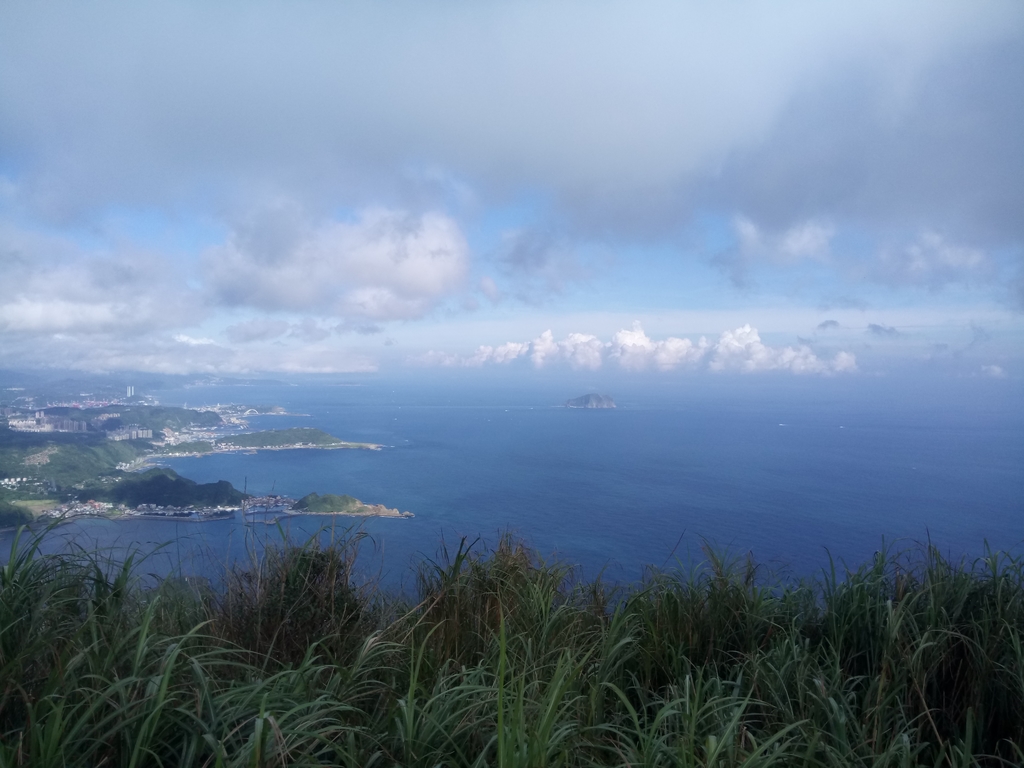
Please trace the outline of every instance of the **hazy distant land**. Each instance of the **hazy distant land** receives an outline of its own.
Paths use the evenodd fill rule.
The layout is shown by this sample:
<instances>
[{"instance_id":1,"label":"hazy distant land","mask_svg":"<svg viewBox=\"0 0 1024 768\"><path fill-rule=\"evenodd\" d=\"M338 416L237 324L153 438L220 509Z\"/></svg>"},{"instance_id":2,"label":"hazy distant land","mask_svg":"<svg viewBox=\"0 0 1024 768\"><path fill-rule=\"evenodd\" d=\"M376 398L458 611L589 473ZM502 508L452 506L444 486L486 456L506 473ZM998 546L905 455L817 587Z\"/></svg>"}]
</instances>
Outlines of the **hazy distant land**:
<instances>
[{"instance_id":1,"label":"hazy distant land","mask_svg":"<svg viewBox=\"0 0 1024 768\"><path fill-rule=\"evenodd\" d=\"M116 518L143 515L165 518L213 519L236 513L246 496L226 481L200 485L165 468L146 469L163 458L265 450L315 449L320 450L349 449L382 450L379 444L345 441L313 427L247 432L246 416L285 413L279 406L218 405L212 408L193 409L124 402L102 403L63 403L38 409L27 397L25 403L5 407L0 422L0 527L20 525L43 513L48 517L86 515ZM319 499L351 499L336 513L395 517L404 515L397 511L345 497L326 496Z\"/></svg>"},{"instance_id":2,"label":"hazy distant land","mask_svg":"<svg viewBox=\"0 0 1024 768\"><path fill-rule=\"evenodd\" d=\"M568 408L599 409L612 409L617 407L612 397L595 393L591 393L568 400L564 405Z\"/></svg>"}]
</instances>

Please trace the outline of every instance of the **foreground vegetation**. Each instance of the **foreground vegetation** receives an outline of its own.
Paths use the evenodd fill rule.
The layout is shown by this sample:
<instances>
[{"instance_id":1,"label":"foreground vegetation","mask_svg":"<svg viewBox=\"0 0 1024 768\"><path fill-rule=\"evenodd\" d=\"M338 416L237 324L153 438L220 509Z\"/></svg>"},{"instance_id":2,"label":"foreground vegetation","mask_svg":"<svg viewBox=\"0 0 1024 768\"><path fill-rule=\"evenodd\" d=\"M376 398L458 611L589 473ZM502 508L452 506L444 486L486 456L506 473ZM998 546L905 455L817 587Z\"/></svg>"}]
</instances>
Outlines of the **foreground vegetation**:
<instances>
[{"instance_id":1,"label":"foreground vegetation","mask_svg":"<svg viewBox=\"0 0 1024 768\"><path fill-rule=\"evenodd\" d=\"M359 536L330 544L282 545L229 572L219 588L197 579L140 580L145 564L108 562L101 553L41 554L38 539L22 532L0 573L0 766L275 766L279 765L406 766L928 766L1015 765L1024 760L1024 561L995 553L974 562L948 562L934 548L884 556L852 573L829 571L814 583L776 583L749 562L726 563L710 552L706 566L687 574L655 572L631 590L578 581L566 565L540 563L521 544L507 539L487 553L459 549L419 568L416 598L408 599L356 584L353 568Z\"/></svg>"}]
</instances>

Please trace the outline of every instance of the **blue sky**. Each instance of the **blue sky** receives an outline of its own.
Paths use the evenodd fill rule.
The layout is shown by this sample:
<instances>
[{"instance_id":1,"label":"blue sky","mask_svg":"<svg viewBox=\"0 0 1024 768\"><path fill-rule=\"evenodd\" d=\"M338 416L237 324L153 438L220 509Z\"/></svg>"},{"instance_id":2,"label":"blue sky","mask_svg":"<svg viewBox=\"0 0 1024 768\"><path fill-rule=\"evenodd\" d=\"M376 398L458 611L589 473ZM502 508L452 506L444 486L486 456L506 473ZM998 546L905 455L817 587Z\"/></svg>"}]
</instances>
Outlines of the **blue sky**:
<instances>
[{"instance_id":1,"label":"blue sky","mask_svg":"<svg viewBox=\"0 0 1024 768\"><path fill-rule=\"evenodd\" d=\"M400 372L480 368L623 372L631 375L764 373L833 377L908 371L1015 379L1024 374L1024 141L1024 7L1016 2L738 3L319 3L10 3L0 6L0 358L4 367L218 374Z\"/></svg>"}]
</instances>

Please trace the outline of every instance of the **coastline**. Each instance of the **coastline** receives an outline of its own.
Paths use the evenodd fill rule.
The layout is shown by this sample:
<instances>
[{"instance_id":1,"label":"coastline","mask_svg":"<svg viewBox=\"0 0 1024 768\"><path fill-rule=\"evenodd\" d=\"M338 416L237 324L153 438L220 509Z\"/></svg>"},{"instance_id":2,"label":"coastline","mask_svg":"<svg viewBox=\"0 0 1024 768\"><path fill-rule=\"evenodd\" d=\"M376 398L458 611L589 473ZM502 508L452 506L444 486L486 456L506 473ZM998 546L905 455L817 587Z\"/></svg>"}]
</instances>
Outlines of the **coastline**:
<instances>
[{"instance_id":1,"label":"coastline","mask_svg":"<svg viewBox=\"0 0 1024 768\"><path fill-rule=\"evenodd\" d=\"M288 510L284 514L295 516L307 515L312 516L333 516L366 517L411 518L415 516L412 512L404 512L400 511L396 508L388 508L381 504L364 504L362 509L371 511L365 511L351 512L347 511L325 512L311 512L303 510L300 511Z\"/></svg>"},{"instance_id":2,"label":"coastline","mask_svg":"<svg viewBox=\"0 0 1024 768\"><path fill-rule=\"evenodd\" d=\"M137 467L141 468L155 461L166 458L190 458L203 457L220 454L253 453L260 451L308 450L365 450L382 451L386 446L381 444L369 443L340 442L335 444L320 445L304 444L292 444L280 446L237 446L229 444L224 447L215 447L209 451L201 452L155 453L140 459Z\"/></svg>"},{"instance_id":3,"label":"coastline","mask_svg":"<svg viewBox=\"0 0 1024 768\"><path fill-rule=\"evenodd\" d=\"M263 517L255 518L253 513L242 513L246 524L274 524L285 518L306 516L315 517L333 517L372 518L408 519L416 516L411 512L402 512L397 509L386 508L381 504L364 506L363 508L371 511L347 512L343 511L333 512L311 512L303 510L298 511L290 510L282 510L270 513Z\"/></svg>"}]
</instances>

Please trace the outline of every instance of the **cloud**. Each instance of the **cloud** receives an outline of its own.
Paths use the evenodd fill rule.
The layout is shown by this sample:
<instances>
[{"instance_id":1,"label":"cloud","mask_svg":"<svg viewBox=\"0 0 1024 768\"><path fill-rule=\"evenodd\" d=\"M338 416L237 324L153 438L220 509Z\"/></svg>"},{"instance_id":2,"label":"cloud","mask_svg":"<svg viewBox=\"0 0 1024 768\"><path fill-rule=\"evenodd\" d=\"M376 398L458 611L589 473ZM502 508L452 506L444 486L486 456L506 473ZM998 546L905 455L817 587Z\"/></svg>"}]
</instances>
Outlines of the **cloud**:
<instances>
[{"instance_id":1,"label":"cloud","mask_svg":"<svg viewBox=\"0 0 1024 768\"><path fill-rule=\"evenodd\" d=\"M558 353L573 369L585 369L594 370L601 367L605 346L597 337L589 334L575 333L570 333L565 339L558 343Z\"/></svg>"},{"instance_id":2,"label":"cloud","mask_svg":"<svg viewBox=\"0 0 1024 768\"><path fill-rule=\"evenodd\" d=\"M214 345L217 343L213 340L208 338L197 338L189 336L185 334L176 334L171 338L175 341L181 344L185 344L191 346L203 346Z\"/></svg>"},{"instance_id":3,"label":"cloud","mask_svg":"<svg viewBox=\"0 0 1024 768\"><path fill-rule=\"evenodd\" d=\"M715 346L708 367L713 371L736 370L749 373L778 370L786 370L797 374L851 372L856 370L855 356L850 353L840 352L830 363L819 359L808 346L802 345L795 347L769 347L761 341L758 331L748 324L734 330L723 332Z\"/></svg>"},{"instance_id":4,"label":"cloud","mask_svg":"<svg viewBox=\"0 0 1024 768\"><path fill-rule=\"evenodd\" d=\"M834 227L812 220L791 228L783 234L778 244L778 252L782 257L794 261L805 259L824 260L829 254L830 242L835 233Z\"/></svg>"},{"instance_id":5,"label":"cloud","mask_svg":"<svg viewBox=\"0 0 1024 768\"><path fill-rule=\"evenodd\" d=\"M338 322L334 323L311 317L306 317L296 322L291 322L278 318L259 317L229 326L225 330L225 335L230 342L237 344L245 344L275 340L285 336L305 342L320 342L334 334L353 333L364 336L374 335L383 332L383 328L376 324L355 322Z\"/></svg>"},{"instance_id":6,"label":"cloud","mask_svg":"<svg viewBox=\"0 0 1024 768\"><path fill-rule=\"evenodd\" d=\"M0 306L0 330L14 332L65 332L71 330L106 329L114 327L120 318L128 315L128 307L107 302L97 303L72 302L57 298L16 296Z\"/></svg>"},{"instance_id":7,"label":"cloud","mask_svg":"<svg viewBox=\"0 0 1024 768\"><path fill-rule=\"evenodd\" d=\"M483 276L479 282L480 289L488 299L494 302L498 302L503 297L493 278L489 276Z\"/></svg>"},{"instance_id":8,"label":"cloud","mask_svg":"<svg viewBox=\"0 0 1024 768\"><path fill-rule=\"evenodd\" d=\"M559 342L549 328L529 343L509 343L496 349L489 346L480 346L473 355L467 357L434 351L418 357L415 362L425 365L475 367L490 363L507 363L529 353L533 366L538 369L563 362L576 369L596 370L608 361L627 371L639 371L650 368L667 371L686 366L694 367L705 362L711 371L739 370L748 373L779 370L800 374L810 373L825 374L857 371L856 357L850 352L840 352L830 361L819 359L809 347L770 347L762 342L757 330L748 325L722 333L718 341L711 345L704 336L695 344L689 339L670 337L656 341L646 334L638 321L631 328L617 331L608 343L591 334L571 333Z\"/></svg>"},{"instance_id":9,"label":"cloud","mask_svg":"<svg viewBox=\"0 0 1024 768\"><path fill-rule=\"evenodd\" d=\"M514 322L515 299L552 304L584 282L568 311L675 309L701 287L698 269L726 238L735 242L717 263L738 284L778 272L823 284L770 285L782 302L813 290L834 308L880 306L881 286L906 293L976 286L1024 309L1024 281L1018 265L1024 233L1024 93L1017 74L1024 65L1024 7L1017 0L864 2L835 7L804 0L781 5L612 0L591 8L578 3L332 4L101 4L0 3L0 350L9 361L158 365L245 366L274 350L297 369L375 365L355 348L365 330L478 309L484 321ZM607 327L600 339L584 332L534 341L515 357L589 370L602 366L654 369L709 364L716 342L650 337ZM651 274L680 281L678 293L651 289ZM215 339L216 346L175 343L174 335ZM729 300L711 291L698 300L712 310ZM81 357L50 338L59 333L78 343ZM618 261L607 271L595 243ZM491 364L493 351L467 356ZM524 329L499 336L530 339ZM847 329L859 322L837 313Z\"/></svg>"},{"instance_id":10,"label":"cloud","mask_svg":"<svg viewBox=\"0 0 1024 768\"><path fill-rule=\"evenodd\" d=\"M32 207L56 219L127 202L158 207L230 187L230 193L269 186L344 207L407 195L495 200L521 188L549 194L578 222L596 230L674 229L681 210L709 203L746 212L774 229L827 213L867 219L961 210L960 219L1018 235L1021 204L1019 123L1022 10L1013 0L974 3L871 0L838 8L807 1L743 6L655 1L642 3L417 5L335 4L242 6L159 3L132 8L58 3L62 24L52 24L53 5L4 4L0 12L0 167L17 168L31 188Z\"/></svg>"},{"instance_id":11,"label":"cloud","mask_svg":"<svg viewBox=\"0 0 1024 768\"><path fill-rule=\"evenodd\" d=\"M1005 378L1006 375L1004 370L1000 365L985 365L981 366L981 371L983 375L993 378Z\"/></svg>"},{"instance_id":12,"label":"cloud","mask_svg":"<svg viewBox=\"0 0 1024 768\"><path fill-rule=\"evenodd\" d=\"M504 275L510 293L520 300L529 304L540 304L552 296L564 293L571 286L588 280L595 275L595 257L587 258L580 248L576 247L563 235L559 235L548 229L526 228L504 232L493 257L494 266ZM494 301L497 288L490 278L484 278L480 288Z\"/></svg>"},{"instance_id":13,"label":"cloud","mask_svg":"<svg viewBox=\"0 0 1024 768\"><path fill-rule=\"evenodd\" d=\"M694 345L690 340L671 337L664 340L655 342L646 335L639 322L634 322L632 330L621 330L614 334L610 346L610 356L622 367L629 370L641 370L652 364L660 370L671 370L683 364L698 361L704 356L707 348L707 341L702 337L698 344Z\"/></svg>"},{"instance_id":14,"label":"cloud","mask_svg":"<svg viewBox=\"0 0 1024 768\"><path fill-rule=\"evenodd\" d=\"M415 364L431 366L436 365L447 367L479 367L489 363L506 364L527 353L530 347L528 343L509 342L496 347L484 345L477 348L471 356L461 356L431 350L425 354L414 357L411 361Z\"/></svg>"},{"instance_id":15,"label":"cloud","mask_svg":"<svg viewBox=\"0 0 1024 768\"><path fill-rule=\"evenodd\" d=\"M115 332L127 335L137 335L202 319L206 314L196 291L189 288L182 274L167 260L147 251L124 245L118 250L85 247L69 238L40 233L0 220L0 333L29 336L53 333L66 333L78 338Z\"/></svg>"},{"instance_id":16,"label":"cloud","mask_svg":"<svg viewBox=\"0 0 1024 768\"><path fill-rule=\"evenodd\" d=\"M901 335L899 331L894 327L871 323L867 327L867 331L872 335L885 338L894 338Z\"/></svg>"},{"instance_id":17,"label":"cloud","mask_svg":"<svg viewBox=\"0 0 1024 768\"><path fill-rule=\"evenodd\" d=\"M726 271L733 283L739 286L749 285L751 270L759 265L792 266L803 261L826 262L830 259L830 243L835 234L835 227L817 220L806 220L778 232L766 231L747 216L737 215L732 219L732 230L736 243L734 247L716 256L713 262L720 268Z\"/></svg>"},{"instance_id":18,"label":"cloud","mask_svg":"<svg viewBox=\"0 0 1024 768\"><path fill-rule=\"evenodd\" d=\"M750 257L763 257L779 262L795 262L803 259L822 260L828 258L830 242L836 232L832 226L815 220L809 220L795 225L777 234L766 233L751 220L744 216L736 216L733 221L733 227L741 252Z\"/></svg>"},{"instance_id":19,"label":"cloud","mask_svg":"<svg viewBox=\"0 0 1024 768\"><path fill-rule=\"evenodd\" d=\"M289 330L290 324L284 320L267 318L257 318L230 326L224 331L230 342L243 344L258 341L265 341L277 338L283 335Z\"/></svg>"},{"instance_id":20,"label":"cloud","mask_svg":"<svg viewBox=\"0 0 1024 768\"><path fill-rule=\"evenodd\" d=\"M317 344L305 344L294 346L247 344L239 348L232 348L205 337L186 334L151 333L142 336L98 335L85 339L66 334L55 334L28 339L0 336L0 356L7 365L18 366L29 362L39 368L39 361L44 361L44 367L95 372L133 371L174 374L197 373L221 374L258 373L344 373L377 371L377 361L359 352Z\"/></svg>"},{"instance_id":21,"label":"cloud","mask_svg":"<svg viewBox=\"0 0 1024 768\"><path fill-rule=\"evenodd\" d=\"M449 217L435 213L416 215L394 210L366 209L353 221L309 221L302 210L288 202L260 210L235 229L225 245L209 250L204 257L204 271L211 291L218 301L230 306L245 306L266 311L316 311L342 318L361 318L379 321L421 317L462 286L469 264L469 249L457 224Z\"/></svg>"},{"instance_id":22,"label":"cloud","mask_svg":"<svg viewBox=\"0 0 1024 768\"><path fill-rule=\"evenodd\" d=\"M524 343L509 342L499 346L492 351L488 349L488 354L491 360L500 364L506 363L511 361L526 353L528 346Z\"/></svg>"},{"instance_id":23,"label":"cloud","mask_svg":"<svg viewBox=\"0 0 1024 768\"><path fill-rule=\"evenodd\" d=\"M841 351L836 354L831 363L831 368L833 372L839 373L854 372L858 370L855 354L844 351Z\"/></svg>"},{"instance_id":24,"label":"cloud","mask_svg":"<svg viewBox=\"0 0 1024 768\"><path fill-rule=\"evenodd\" d=\"M531 358L535 366L539 368L556 361L565 361L571 368L594 370L600 368L607 359L628 370L641 370L650 366L663 370L669 370L687 362L695 362L703 356L706 345L704 338L696 347L689 339L670 338L655 342L645 334L639 322L635 322L631 330L620 330L613 335L610 342L603 342L592 334L570 333L562 340L556 342L550 329L544 332L531 343Z\"/></svg>"},{"instance_id":25,"label":"cloud","mask_svg":"<svg viewBox=\"0 0 1024 768\"><path fill-rule=\"evenodd\" d=\"M967 349L975 348L986 344L992 340L992 335L983 327L971 321L970 325L971 333L971 340L968 345Z\"/></svg>"},{"instance_id":26,"label":"cloud","mask_svg":"<svg viewBox=\"0 0 1024 768\"><path fill-rule=\"evenodd\" d=\"M829 319L818 324L817 329L819 331L826 331L841 328L839 321Z\"/></svg>"},{"instance_id":27,"label":"cloud","mask_svg":"<svg viewBox=\"0 0 1024 768\"><path fill-rule=\"evenodd\" d=\"M823 311L831 311L837 309L847 309L866 310L869 306L868 302L860 298L848 296L834 296L823 301L819 308Z\"/></svg>"},{"instance_id":28,"label":"cloud","mask_svg":"<svg viewBox=\"0 0 1024 768\"><path fill-rule=\"evenodd\" d=\"M289 335L307 342L314 342L321 341L331 335L333 328L326 327L318 321L307 317L300 322L292 325Z\"/></svg>"},{"instance_id":29,"label":"cloud","mask_svg":"<svg viewBox=\"0 0 1024 768\"><path fill-rule=\"evenodd\" d=\"M871 276L875 281L894 285L921 286L936 290L952 283L968 284L991 279L996 273L995 263L980 249L954 244L941 235L933 231L924 231L914 240L901 248L885 249L880 252Z\"/></svg>"},{"instance_id":30,"label":"cloud","mask_svg":"<svg viewBox=\"0 0 1024 768\"><path fill-rule=\"evenodd\" d=\"M1020 311L1024 311L1024 265L1018 268L1018 275L1006 285L1008 303L1016 309Z\"/></svg>"},{"instance_id":31,"label":"cloud","mask_svg":"<svg viewBox=\"0 0 1024 768\"><path fill-rule=\"evenodd\" d=\"M891 17L875 30L889 40L869 51L839 54L848 66L806 74L805 86L792 94L766 132L732 154L717 171L717 197L769 227L781 228L793 221L825 215L834 221L855 221L877 232L898 231L913 223L940 226L957 239L1004 245L1019 242L1024 230L1018 212L1024 205L1020 171L1024 164L1024 146L1015 138L1024 108L1024 91L1012 84L1009 66L1019 71L1024 62L1019 5L1008 27L990 37L972 23L995 22L995 16L962 20L961 34L947 40L922 67L910 62L924 49L896 41L903 22L946 25L952 18L926 20L930 10L922 4L901 4L902 22ZM700 200L699 181L690 194ZM938 12L943 15L952 7L946 4Z\"/></svg>"},{"instance_id":32,"label":"cloud","mask_svg":"<svg viewBox=\"0 0 1024 768\"><path fill-rule=\"evenodd\" d=\"M560 350L559 345L555 342L552 331L549 329L545 331L531 343L531 359L535 367L540 368L549 362L558 358Z\"/></svg>"}]
</instances>

